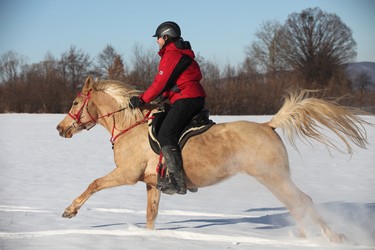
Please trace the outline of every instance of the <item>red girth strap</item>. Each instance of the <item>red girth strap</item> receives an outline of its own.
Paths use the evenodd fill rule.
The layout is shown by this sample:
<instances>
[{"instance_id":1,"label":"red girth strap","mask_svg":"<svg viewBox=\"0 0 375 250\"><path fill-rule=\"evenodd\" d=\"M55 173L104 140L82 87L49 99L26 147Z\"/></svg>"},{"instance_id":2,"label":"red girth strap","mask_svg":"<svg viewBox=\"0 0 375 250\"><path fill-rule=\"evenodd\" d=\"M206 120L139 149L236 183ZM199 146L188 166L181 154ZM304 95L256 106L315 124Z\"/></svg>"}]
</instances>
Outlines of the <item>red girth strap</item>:
<instances>
[{"instance_id":1,"label":"red girth strap","mask_svg":"<svg viewBox=\"0 0 375 250\"><path fill-rule=\"evenodd\" d=\"M166 169L164 164L162 163L163 155L162 151L160 151L159 156L159 160L156 170L156 172L159 176L163 178L165 175L165 171Z\"/></svg>"}]
</instances>

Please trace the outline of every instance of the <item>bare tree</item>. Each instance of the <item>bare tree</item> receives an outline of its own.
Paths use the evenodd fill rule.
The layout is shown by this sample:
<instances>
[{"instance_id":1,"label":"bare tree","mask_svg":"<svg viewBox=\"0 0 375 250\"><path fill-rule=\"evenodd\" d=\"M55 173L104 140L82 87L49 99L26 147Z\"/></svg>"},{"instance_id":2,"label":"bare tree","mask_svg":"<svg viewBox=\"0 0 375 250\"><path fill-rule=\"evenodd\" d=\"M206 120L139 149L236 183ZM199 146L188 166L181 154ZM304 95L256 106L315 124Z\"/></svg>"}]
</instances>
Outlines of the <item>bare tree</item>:
<instances>
[{"instance_id":1,"label":"bare tree","mask_svg":"<svg viewBox=\"0 0 375 250\"><path fill-rule=\"evenodd\" d=\"M282 26L279 22L275 21L267 21L262 24L261 28L255 33L256 39L245 51L246 55L250 58L256 66L258 71L261 73L271 73L275 75L278 72L286 69L286 63L282 55L283 51L282 38Z\"/></svg>"},{"instance_id":2,"label":"bare tree","mask_svg":"<svg viewBox=\"0 0 375 250\"><path fill-rule=\"evenodd\" d=\"M363 94L367 88L371 83L371 77L368 72L364 71L360 71L356 76L354 80L354 84L360 91Z\"/></svg>"},{"instance_id":3,"label":"bare tree","mask_svg":"<svg viewBox=\"0 0 375 250\"><path fill-rule=\"evenodd\" d=\"M239 67L238 72L238 76L243 83L246 84L255 80L258 74L256 67L256 63L254 61L251 57L246 57L243 62Z\"/></svg>"},{"instance_id":4,"label":"bare tree","mask_svg":"<svg viewBox=\"0 0 375 250\"><path fill-rule=\"evenodd\" d=\"M223 75L224 78L232 78L238 75L237 74L237 73L235 68L228 63L224 66Z\"/></svg>"},{"instance_id":5,"label":"bare tree","mask_svg":"<svg viewBox=\"0 0 375 250\"><path fill-rule=\"evenodd\" d=\"M90 69L91 63L90 56L86 53L84 53L81 49L77 49L75 46L71 46L68 52L64 52L61 56L60 65L63 78L65 80L66 84L70 86L74 91L82 83L87 76Z\"/></svg>"},{"instance_id":6,"label":"bare tree","mask_svg":"<svg viewBox=\"0 0 375 250\"><path fill-rule=\"evenodd\" d=\"M116 69L117 74L124 74L121 76L122 80L125 75L125 67L122 56L115 50L113 46L109 45L108 44L98 56L97 59L98 64L96 72L99 73L100 77L105 78L119 80L119 75L115 76L113 75L114 73L114 69ZM122 68L118 68L122 66Z\"/></svg>"},{"instance_id":7,"label":"bare tree","mask_svg":"<svg viewBox=\"0 0 375 250\"><path fill-rule=\"evenodd\" d=\"M212 114L217 114L221 112L224 105L222 97L223 97L223 87L220 81L220 69L216 64L206 60L198 54L196 60L200 66L201 71L203 76L202 83L206 91L207 95L207 105L210 110Z\"/></svg>"},{"instance_id":8,"label":"bare tree","mask_svg":"<svg viewBox=\"0 0 375 250\"><path fill-rule=\"evenodd\" d=\"M10 50L3 54L0 58L0 72L1 82L5 82L14 81L19 77L21 69L25 64L25 60L23 56L20 56L17 52Z\"/></svg>"},{"instance_id":9,"label":"bare tree","mask_svg":"<svg viewBox=\"0 0 375 250\"><path fill-rule=\"evenodd\" d=\"M153 80L156 74L159 61L159 57L156 52L150 49L145 51L139 44L136 44L133 49L133 56L132 60L133 64L133 69L129 78L130 83L138 86L138 88L144 89L148 87Z\"/></svg>"},{"instance_id":10,"label":"bare tree","mask_svg":"<svg viewBox=\"0 0 375 250\"><path fill-rule=\"evenodd\" d=\"M200 66L201 71L203 76L203 82L215 82L219 80L220 78L220 70L217 64L209 61L204 58L200 55L198 54L195 59L198 63Z\"/></svg>"},{"instance_id":11,"label":"bare tree","mask_svg":"<svg viewBox=\"0 0 375 250\"><path fill-rule=\"evenodd\" d=\"M123 81L125 78L125 73L124 64L122 59L120 55L116 55L114 59L113 63L111 66L108 70L108 78L114 80L119 80Z\"/></svg>"},{"instance_id":12,"label":"bare tree","mask_svg":"<svg viewBox=\"0 0 375 250\"><path fill-rule=\"evenodd\" d=\"M288 18L283 28L282 40L283 42L282 47L285 51L284 55L291 68L300 72L306 82L315 84L320 87L326 85L338 67L352 60L356 55L356 43L353 38L351 29L345 25L337 15L324 12L318 8L310 8L298 13L292 13Z\"/></svg>"}]
</instances>

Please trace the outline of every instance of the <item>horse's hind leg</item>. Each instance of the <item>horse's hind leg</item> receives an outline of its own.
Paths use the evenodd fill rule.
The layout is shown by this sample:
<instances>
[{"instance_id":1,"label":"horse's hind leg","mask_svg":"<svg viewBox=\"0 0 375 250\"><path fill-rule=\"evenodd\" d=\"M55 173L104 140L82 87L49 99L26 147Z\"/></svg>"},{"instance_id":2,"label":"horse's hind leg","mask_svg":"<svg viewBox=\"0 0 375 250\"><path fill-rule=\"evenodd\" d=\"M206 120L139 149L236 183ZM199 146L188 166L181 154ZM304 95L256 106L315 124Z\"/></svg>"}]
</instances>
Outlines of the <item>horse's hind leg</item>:
<instances>
[{"instance_id":1,"label":"horse's hind leg","mask_svg":"<svg viewBox=\"0 0 375 250\"><path fill-rule=\"evenodd\" d=\"M160 191L154 186L147 184L147 216L146 214L147 222L147 229L154 229L154 226L156 218L158 214L159 205L160 199Z\"/></svg>"},{"instance_id":2,"label":"horse's hind leg","mask_svg":"<svg viewBox=\"0 0 375 250\"><path fill-rule=\"evenodd\" d=\"M301 236L305 236L305 226L307 221L310 220L314 223L319 226L331 242L341 242L344 240L344 236L335 232L330 228L319 214L314 206L311 198L300 190L293 182L288 173L283 175L258 177L257 179L269 189L286 207L290 212L297 224Z\"/></svg>"}]
</instances>

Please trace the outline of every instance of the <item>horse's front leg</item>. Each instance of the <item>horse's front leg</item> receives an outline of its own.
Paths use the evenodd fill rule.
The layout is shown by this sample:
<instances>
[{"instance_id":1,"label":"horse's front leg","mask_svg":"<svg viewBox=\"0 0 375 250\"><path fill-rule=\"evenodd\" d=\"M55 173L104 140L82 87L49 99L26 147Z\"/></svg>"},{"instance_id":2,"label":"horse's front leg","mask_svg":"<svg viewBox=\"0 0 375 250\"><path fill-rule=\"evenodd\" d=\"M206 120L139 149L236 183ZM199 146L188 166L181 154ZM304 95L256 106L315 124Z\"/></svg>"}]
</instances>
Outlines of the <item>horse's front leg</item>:
<instances>
[{"instance_id":1,"label":"horse's front leg","mask_svg":"<svg viewBox=\"0 0 375 250\"><path fill-rule=\"evenodd\" d=\"M103 189L124 185L137 183L135 182L139 181L134 179L131 180L127 179L126 176L120 168L117 168L105 176L97 179L91 183L88 187L80 196L73 200L72 204L66 208L62 216L66 218L71 218L75 216L78 212L82 205L88 200L90 196L99 191Z\"/></svg>"},{"instance_id":2,"label":"horse's front leg","mask_svg":"<svg viewBox=\"0 0 375 250\"><path fill-rule=\"evenodd\" d=\"M147 221L147 229L154 229L154 226L156 218L158 214L159 205L160 199L160 189L159 191L156 187L149 184L146 185L147 189L147 213L146 217Z\"/></svg>"}]
</instances>

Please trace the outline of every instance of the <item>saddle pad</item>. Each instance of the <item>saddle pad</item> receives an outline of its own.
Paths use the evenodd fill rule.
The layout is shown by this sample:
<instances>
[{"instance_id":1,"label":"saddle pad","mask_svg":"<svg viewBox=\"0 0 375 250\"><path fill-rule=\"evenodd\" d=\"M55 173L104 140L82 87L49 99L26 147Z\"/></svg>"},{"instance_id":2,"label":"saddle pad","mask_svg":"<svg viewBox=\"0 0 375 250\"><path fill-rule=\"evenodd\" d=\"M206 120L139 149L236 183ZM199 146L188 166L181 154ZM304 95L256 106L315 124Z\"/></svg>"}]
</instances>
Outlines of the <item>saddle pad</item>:
<instances>
[{"instance_id":1,"label":"saddle pad","mask_svg":"<svg viewBox=\"0 0 375 250\"><path fill-rule=\"evenodd\" d=\"M202 110L199 114L195 116L186 128L184 129L179 138L179 142L178 144L181 150L184 146L188 140L190 138L196 135L202 134L215 124L212 120L209 119L209 114L208 110ZM164 111L158 112L152 115L156 117L149 123L149 134L148 134L150 146L156 154L160 154L160 145L158 141L156 136L165 117L167 112Z\"/></svg>"}]
</instances>

